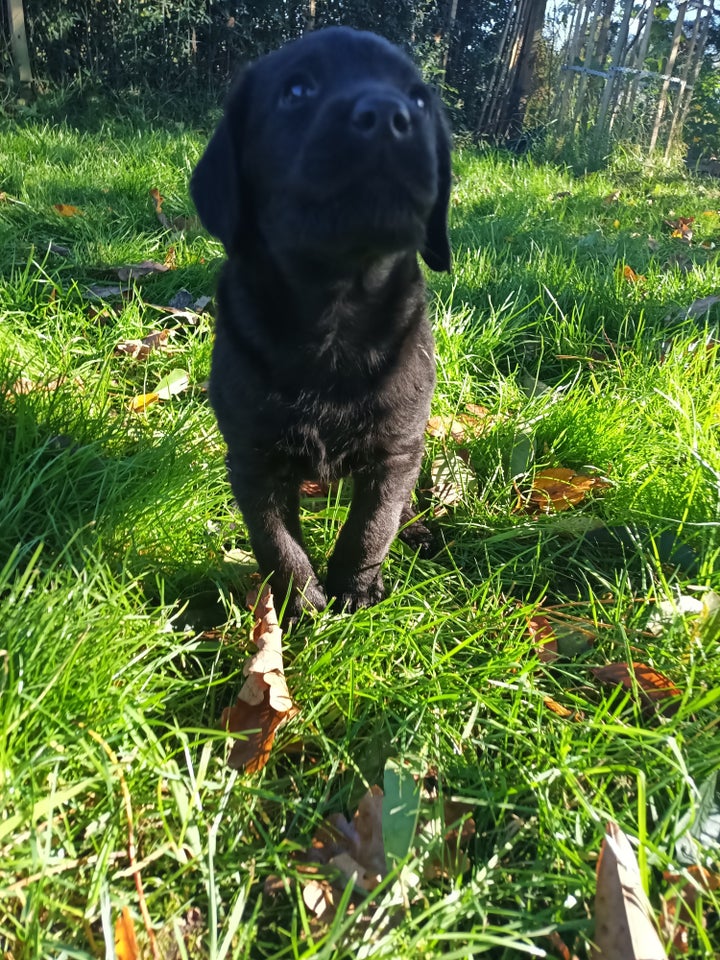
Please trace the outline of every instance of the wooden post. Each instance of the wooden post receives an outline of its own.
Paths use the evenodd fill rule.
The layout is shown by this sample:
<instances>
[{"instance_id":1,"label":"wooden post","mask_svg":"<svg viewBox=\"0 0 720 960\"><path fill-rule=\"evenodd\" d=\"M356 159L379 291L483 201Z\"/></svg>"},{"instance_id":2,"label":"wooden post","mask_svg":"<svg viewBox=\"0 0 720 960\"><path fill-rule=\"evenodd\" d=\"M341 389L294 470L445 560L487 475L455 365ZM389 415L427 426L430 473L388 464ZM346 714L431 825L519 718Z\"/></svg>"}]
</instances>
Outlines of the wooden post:
<instances>
[{"instance_id":1,"label":"wooden post","mask_svg":"<svg viewBox=\"0 0 720 960\"><path fill-rule=\"evenodd\" d=\"M648 150L651 154L657 143L661 125L667 104L668 94L673 70L681 42L683 23L689 0L684 0L678 7L677 18L673 35L670 53L664 68L665 78L663 82Z\"/></svg>"},{"instance_id":2,"label":"wooden post","mask_svg":"<svg viewBox=\"0 0 720 960\"><path fill-rule=\"evenodd\" d=\"M17 69L21 88L29 88L33 82L29 52L27 41L23 0L6 0L7 13L11 31L11 46L14 62Z\"/></svg>"},{"instance_id":3,"label":"wooden post","mask_svg":"<svg viewBox=\"0 0 720 960\"><path fill-rule=\"evenodd\" d=\"M685 53L685 62L680 77L680 84L677 99L673 113L666 144L664 158L668 159L675 139L679 134L682 128L682 120L686 112L684 108L686 101L692 100L692 89L688 92L688 82L691 71L695 66L701 63L702 55L696 57L696 52L701 45L704 53L704 42L697 43L701 35L701 28L706 28L712 16L712 8L706 18L705 13L704 0L701 0L696 12L695 21L689 45Z\"/></svg>"}]
</instances>

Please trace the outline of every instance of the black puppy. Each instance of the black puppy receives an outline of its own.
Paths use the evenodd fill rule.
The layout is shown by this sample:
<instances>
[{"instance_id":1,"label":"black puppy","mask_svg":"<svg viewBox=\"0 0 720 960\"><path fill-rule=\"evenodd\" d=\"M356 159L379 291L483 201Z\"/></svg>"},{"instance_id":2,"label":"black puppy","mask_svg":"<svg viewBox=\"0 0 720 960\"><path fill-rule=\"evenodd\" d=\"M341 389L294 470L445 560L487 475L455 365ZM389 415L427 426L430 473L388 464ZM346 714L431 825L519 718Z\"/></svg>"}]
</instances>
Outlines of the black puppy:
<instances>
[{"instance_id":1,"label":"black puppy","mask_svg":"<svg viewBox=\"0 0 720 960\"><path fill-rule=\"evenodd\" d=\"M328 565L326 594L351 610L383 599L381 568L418 476L434 378L433 338L426 314L424 284L417 260L417 251L434 271L450 270L447 213L450 185L450 145L441 105L402 52L378 36L345 28L330 28L305 35L248 67L230 93L222 119L192 177L191 192L204 226L223 242L228 257L219 279L217 327L209 394L227 445L230 481L262 573L269 576L278 604L290 594L285 618L326 606L326 597L303 546L299 521L299 485L303 479L329 480L351 475L355 484L351 508Z\"/></svg>"}]
</instances>

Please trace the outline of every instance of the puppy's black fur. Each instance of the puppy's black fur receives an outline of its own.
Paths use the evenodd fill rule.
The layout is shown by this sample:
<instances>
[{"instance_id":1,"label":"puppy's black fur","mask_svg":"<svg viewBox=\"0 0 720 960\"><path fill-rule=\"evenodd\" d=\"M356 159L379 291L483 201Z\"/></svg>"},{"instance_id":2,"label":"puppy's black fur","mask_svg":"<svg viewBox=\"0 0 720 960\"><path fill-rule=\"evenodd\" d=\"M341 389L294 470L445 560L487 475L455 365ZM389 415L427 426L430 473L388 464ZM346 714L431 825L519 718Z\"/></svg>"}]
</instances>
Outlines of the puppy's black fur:
<instances>
[{"instance_id":1,"label":"puppy's black fur","mask_svg":"<svg viewBox=\"0 0 720 960\"><path fill-rule=\"evenodd\" d=\"M190 190L204 226L223 242L228 257L219 279L217 328L210 382L210 398L227 445L230 480L263 575L268 575L279 604L291 591L285 617L294 618L307 608L323 609L327 598L303 547L299 519L298 487L303 479L329 480L351 474L354 482L352 505L328 565L326 595L351 609L375 603L383 596L381 568L417 478L434 379L433 339L426 315L424 284L417 260L417 251L434 271L451 268L446 219L450 187L450 145L441 105L400 50L375 35L340 27L313 32L258 60L245 71L229 95L223 117L193 175Z\"/></svg>"}]
</instances>

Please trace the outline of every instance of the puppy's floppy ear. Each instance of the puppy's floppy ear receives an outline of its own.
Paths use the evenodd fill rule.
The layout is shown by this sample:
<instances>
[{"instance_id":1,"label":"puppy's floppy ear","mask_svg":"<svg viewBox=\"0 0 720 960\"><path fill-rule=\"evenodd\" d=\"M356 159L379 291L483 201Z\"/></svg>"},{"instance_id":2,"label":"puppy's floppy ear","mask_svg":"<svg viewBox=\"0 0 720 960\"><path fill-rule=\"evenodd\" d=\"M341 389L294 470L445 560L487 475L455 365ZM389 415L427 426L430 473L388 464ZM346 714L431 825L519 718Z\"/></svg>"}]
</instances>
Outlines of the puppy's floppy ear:
<instances>
[{"instance_id":1,"label":"puppy's floppy ear","mask_svg":"<svg viewBox=\"0 0 720 960\"><path fill-rule=\"evenodd\" d=\"M235 250L244 225L243 201L240 185L241 168L240 145L248 95L249 73L248 69L241 76L229 94L222 117L195 169L190 180L190 192L203 226L214 236L221 240L228 254Z\"/></svg>"},{"instance_id":2,"label":"puppy's floppy ear","mask_svg":"<svg viewBox=\"0 0 720 960\"><path fill-rule=\"evenodd\" d=\"M438 272L451 271L451 252L448 231L448 213L451 185L451 147L449 130L440 102L436 101L435 115L438 189L437 198L427 222L425 242L421 252L422 257L430 269Z\"/></svg>"}]
</instances>

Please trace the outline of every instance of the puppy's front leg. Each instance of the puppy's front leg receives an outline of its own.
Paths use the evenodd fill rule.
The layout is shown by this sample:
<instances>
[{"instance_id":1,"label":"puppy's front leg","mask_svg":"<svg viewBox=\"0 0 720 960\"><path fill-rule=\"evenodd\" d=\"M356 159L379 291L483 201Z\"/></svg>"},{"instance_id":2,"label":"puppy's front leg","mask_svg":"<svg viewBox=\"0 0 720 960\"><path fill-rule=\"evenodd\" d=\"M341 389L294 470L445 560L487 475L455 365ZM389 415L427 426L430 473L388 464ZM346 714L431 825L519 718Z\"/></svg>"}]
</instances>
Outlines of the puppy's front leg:
<instances>
[{"instance_id":1,"label":"puppy's front leg","mask_svg":"<svg viewBox=\"0 0 720 960\"><path fill-rule=\"evenodd\" d=\"M339 601L340 606L352 610L372 605L382 600L385 594L381 571L381 566L397 533L403 507L408 502L419 471L420 456L413 455L400 455L354 475L354 493L348 517L340 533L328 566L327 593Z\"/></svg>"},{"instance_id":2,"label":"puppy's front leg","mask_svg":"<svg viewBox=\"0 0 720 960\"><path fill-rule=\"evenodd\" d=\"M306 611L324 609L327 600L302 543L299 519L299 499L297 486L286 483L270 484L265 476L250 477L243 471L231 465L230 476L233 491L247 527L252 547L263 578L268 575L278 611L288 597L284 618L285 623L296 620Z\"/></svg>"}]
</instances>

